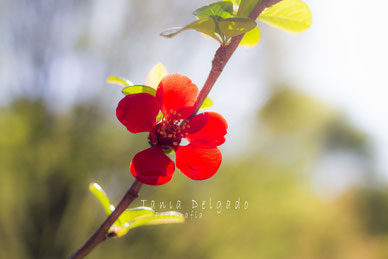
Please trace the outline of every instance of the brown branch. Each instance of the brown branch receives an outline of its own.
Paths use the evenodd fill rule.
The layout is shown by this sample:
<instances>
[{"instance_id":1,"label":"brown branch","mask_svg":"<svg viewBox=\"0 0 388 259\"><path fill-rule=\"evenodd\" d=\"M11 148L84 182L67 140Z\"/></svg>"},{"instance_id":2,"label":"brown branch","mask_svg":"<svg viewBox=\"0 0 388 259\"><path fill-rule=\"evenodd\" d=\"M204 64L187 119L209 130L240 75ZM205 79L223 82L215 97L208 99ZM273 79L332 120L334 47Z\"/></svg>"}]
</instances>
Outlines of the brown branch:
<instances>
[{"instance_id":1,"label":"brown branch","mask_svg":"<svg viewBox=\"0 0 388 259\"><path fill-rule=\"evenodd\" d=\"M86 243L73 254L69 259L79 259L84 257L100 243L109 237L108 232L109 229L112 225L122 213L138 196L142 183L136 180L135 181L112 213L97 230L86 242ZM238 35L240 36L233 37L229 45L221 46L216 52L212 63L212 67L207 79L197 99L195 109L190 118L196 115L203 102L208 95L216 81L222 72L226 64L238 46L244 35ZM249 16L249 18L256 20L256 19L264 9L273 5L281 1L282 0L258 0L257 4Z\"/></svg>"},{"instance_id":2,"label":"brown branch","mask_svg":"<svg viewBox=\"0 0 388 259\"><path fill-rule=\"evenodd\" d=\"M108 230L117 219L122 213L138 196L142 183L136 180L129 189L124 196L115 209L108 217L104 222L96 231L85 243L85 244L76 251L70 258L73 259L79 259L84 257L91 251L100 243L105 240L108 236Z\"/></svg>"},{"instance_id":3,"label":"brown branch","mask_svg":"<svg viewBox=\"0 0 388 259\"><path fill-rule=\"evenodd\" d=\"M243 34L232 38L231 43L225 46L220 46L216 52L214 58L212 62L212 67L207 79L202 89L201 90L197 99L194 111L190 116L189 119L195 116L205 99L208 95L216 81L222 72L226 64L238 46L243 37ZM282 0L259 0L252 12L250 13L249 18L256 20L257 18L264 9L273 5L281 1Z\"/></svg>"}]
</instances>

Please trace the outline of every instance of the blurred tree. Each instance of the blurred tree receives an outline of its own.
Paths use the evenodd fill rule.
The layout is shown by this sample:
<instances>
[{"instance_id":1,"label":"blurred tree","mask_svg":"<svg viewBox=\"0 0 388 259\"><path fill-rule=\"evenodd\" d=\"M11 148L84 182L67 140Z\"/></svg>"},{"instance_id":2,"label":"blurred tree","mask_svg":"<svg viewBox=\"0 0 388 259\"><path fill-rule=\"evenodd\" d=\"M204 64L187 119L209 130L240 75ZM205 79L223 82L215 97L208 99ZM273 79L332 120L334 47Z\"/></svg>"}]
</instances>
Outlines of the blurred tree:
<instances>
[{"instance_id":1,"label":"blurred tree","mask_svg":"<svg viewBox=\"0 0 388 259\"><path fill-rule=\"evenodd\" d=\"M203 182L188 181L182 174L176 173L172 182L159 188L145 188L133 206L142 206L141 199L147 200L146 205L150 206L150 201L155 199L156 209L161 210L158 202L181 200L183 213L202 213L202 218L189 218L185 224L134 229L127 237L103 244L92 253L93 258L115 258L130 257L153 258L169 258L173 255L178 258L337 258L382 258L386 255L387 233L384 219L386 193L372 189L354 188L330 202L323 201L313 193L310 180L314 166L323 155L339 147L351 151L364 150L359 154L369 159L368 150L364 135L341 120L336 113L315 100L290 89L284 89L273 94L259 114L256 135L252 140L251 153L235 158L225 157L221 170L214 178ZM134 137L93 104L78 106L65 113L51 113L42 100L19 100L0 110L0 203L2 207L0 215L0 258L62 258L67 256L89 236L104 218L104 212L86 189L90 181L100 182L116 202L133 180L128 171L129 160L138 151L145 147L145 140L140 136ZM226 209L227 199L233 203L238 199L249 202L248 209ZM191 199L206 202L206 209L192 209ZM218 213L216 207L218 200L222 205L222 211ZM211 210L209 198L213 202Z\"/></svg>"}]
</instances>

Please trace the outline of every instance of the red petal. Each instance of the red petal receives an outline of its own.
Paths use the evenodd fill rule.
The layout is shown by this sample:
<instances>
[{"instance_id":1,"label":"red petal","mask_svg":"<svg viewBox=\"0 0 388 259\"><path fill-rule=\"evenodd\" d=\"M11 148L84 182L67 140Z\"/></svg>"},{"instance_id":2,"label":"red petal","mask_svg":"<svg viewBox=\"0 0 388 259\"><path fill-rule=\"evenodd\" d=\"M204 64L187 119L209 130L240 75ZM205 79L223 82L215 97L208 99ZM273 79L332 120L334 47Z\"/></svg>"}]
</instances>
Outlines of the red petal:
<instances>
[{"instance_id":1,"label":"red petal","mask_svg":"<svg viewBox=\"0 0 388 259\"><path fill-rule=\"evenodd\" d=\"M218 148L204 141L195 141L186 146L181 146L177 149L176 154L176 165L185 175L194 180L203 180L209 178L215 174L219 167L221 163L222 159L222 154Z\"/></svg>"},{"instance_id":2,"label":"red petal","mask_svg":"<svg viewBox=\"0 0 388 259\"><path fill-rule=\"evenodd\" d=\"M177 74L171 74L164 77L159 84L157 89L156 96L158 101L161 106L161 109L164 115L173 115L175 117L186 118L193 112L193 108L197 98L198 94L198 87L194 84L193 84L189 78L183 75ZM174 113L175 110L176 114L174 115Z\"/></svg>"},{"instance_id":3,"label":"red petal","mask_svg":"<svg viewBox=\"0 0 388 259\"><path fill-rule=\"evenodd\" d=\"M225 142L225 134L226 136L228 126L226 121L220 114L213 112L205 112L207 113L202 113L195 116L189 121L190 128L186 131L190 134L185 138L191 142L197 140L204 140L215 146L219 146Z\"/></svg>"},{"instance_id":4,"label":"red petal","mask_svg":"<svg viewBox=\"0 0 388 259\"><path fill-rule=\"evenodd\" d=\"M119 121L132 133L147 132L151 130L154 123L157 115L159 111L158 103L155 97L149 94L145 93L139 93L125 96L119 103L116 111L116 115Z\"/></svg>"},{"instance_id":5,"label":"red petal","mask_svg":"<svg viewBox=\"0 0 388 259\"><path fill-rule=\"evenodd\" d=\"M136 154L131 162L130 167L131 172L135 178L143 183L151 185L161 185L166 183L170 181L175 170L174 162L164 154L161 148L155 147L151 147Z\"/></svg>"}]
</instances>

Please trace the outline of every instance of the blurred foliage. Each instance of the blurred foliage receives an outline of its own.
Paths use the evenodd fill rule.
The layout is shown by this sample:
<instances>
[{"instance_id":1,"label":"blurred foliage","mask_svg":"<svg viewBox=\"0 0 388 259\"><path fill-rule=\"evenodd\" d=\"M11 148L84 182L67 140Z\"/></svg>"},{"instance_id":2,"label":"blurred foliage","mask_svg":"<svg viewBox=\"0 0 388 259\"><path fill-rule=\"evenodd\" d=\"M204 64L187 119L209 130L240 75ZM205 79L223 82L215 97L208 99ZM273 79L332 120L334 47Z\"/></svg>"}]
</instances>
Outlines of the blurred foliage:
<instances>
[{"instance_id":1,"label":"blurred foliage","mask_svg":"<svg viewBox=\"0 0 388 259\"><path fill-rule=\"evenodd\" d=\"M151 206L151 200L155 200L155 211L175 210L189 214L185 224L153 226L130 230L126 237L116 240L108 240L92 252L91 258L263 258L267 259L276 258L388 258L388 194L384 186L373 181L373 169L368 152L367 137L344 120L338 113L312 98L288 88L277 88L270 96L266 104L258 113L256 127L249 152L237 157L224 156L224 161L219 172L210 180L198 182L192 181L178 172L171 183L157 188L145 186L132 207ZM0 111L0 203L2 207L0 214L0 258L63 258L69 255L86 240L105 218L104 211L88 191L88 183L92 181L100 182L111 195L113 204L117 203L133 180L128 171L129 162L135 153L146 147L146 135L130 135L111 115L107 116L94 103L74 107L66 113L54 113L48 110L44 102L36 100L19 99ZM346 190L334 200L325 200L315 194L311 182L311 178L321 157L338 149L362 156L366 168L364 185L354 186ZM240 199L241 209L226 209L228 199L233 203ZM222 203L222 211L218 214L217 201ZM199 205L196 209L192 209L193 198ZM160 209L160 202L164 202L168 206ZM249 203L248 209L242 208L245 201ZM181 208L176 208L177 199L181 202ZM204 199L206 209L200 208Z\"/></svg>"}]
</instances>

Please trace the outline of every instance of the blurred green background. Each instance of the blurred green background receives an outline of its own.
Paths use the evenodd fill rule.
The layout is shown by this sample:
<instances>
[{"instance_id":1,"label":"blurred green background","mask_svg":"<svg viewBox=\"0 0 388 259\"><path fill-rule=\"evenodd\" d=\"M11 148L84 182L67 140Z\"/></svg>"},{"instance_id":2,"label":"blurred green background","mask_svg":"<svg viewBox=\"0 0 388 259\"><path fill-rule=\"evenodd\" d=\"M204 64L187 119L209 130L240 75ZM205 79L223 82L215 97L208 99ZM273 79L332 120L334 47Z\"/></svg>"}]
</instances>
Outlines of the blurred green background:
<instances>
[{"instance_id":1,"label":"blurred green background","mask_svg":"<svg viewBox=\"0 0 388 259\"><path fill-rule=\"evenodd\" d=\"M122 96L119 88L104 83L109 74L127 76L134 82L142 83L148 70L158 61L162 61L170 71L188 74L199 85L205 80L216 43L189 32L173 40L160 39L157 34L163 29L191 21L190 12L208 1L101 1L42 1L4 0L0 9L1 55L0 66L1 86L0 133L0 258L66 258L88 238L105 218L105 213L88 189L89 182L99 182L114 203L118 202L133 181L128 169L130 159L139 151L147 147L146 134L131 135L115 118L115 106ZM296 85L280 83L272 77L274 72L263 78L263 66L276 71L276 65L270 62L268 66L255 63L265 52L266 60L278 54L267 39L261 46L241 52L237 51L224 75L225 79L216 85L213 93L216 105L211 109L224 114L230 124L227 142L222 148L224 160L218 173L207 181L193 182L177 171L170 183L159 187L144 186L133 206L150 205L154 199L157 211L168 210L159 208L160 202L175 204L179 200L182 205L180 212L189 214L185 224L141 227L133 230L124 238L107 240L90 254L90 258L291 258L388 258L388 193L386 180L376 169L374 151L370 143L371 136L351 121L345 112L300 90ZM222 87L233 77L245 83L238 84L232 105ZM241 209L226 209L228 199L233 203L240 199ZM251 96L256 104L245 108L244 94ZM241 78L247 67L249 72L260 71L249 79ZM246 84L265 89L258 92L250 89ZM196 200L200 205L192 210L192 200ZM222 211L216 209L217 200L222 204ZM303 37L295 36L292 40L303 41ZM200 209L203 199L206 203L206 209ZM249 207L242 208L246 200ZM214 208L209 208L211 198Z\"/></svg>"}]
</instances>

